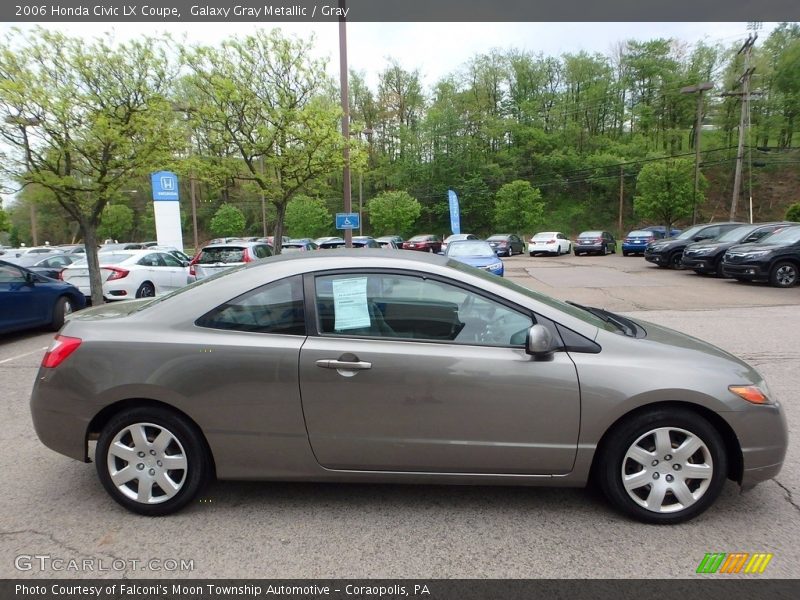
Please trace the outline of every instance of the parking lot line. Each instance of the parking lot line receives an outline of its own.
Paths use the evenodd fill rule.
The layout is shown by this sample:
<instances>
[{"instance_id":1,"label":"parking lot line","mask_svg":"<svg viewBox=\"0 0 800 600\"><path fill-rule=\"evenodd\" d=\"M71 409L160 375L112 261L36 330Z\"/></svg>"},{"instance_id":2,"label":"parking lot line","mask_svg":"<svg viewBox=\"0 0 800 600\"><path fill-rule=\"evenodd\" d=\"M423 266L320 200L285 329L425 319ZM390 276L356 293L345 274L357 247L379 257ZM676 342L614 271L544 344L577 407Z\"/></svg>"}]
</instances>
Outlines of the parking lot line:
<instances>
[{"instance_id":1,"label":"parking lot line","mask_svg":"<svg viewBox=\"0 0 800 600\"><path fill-rule=\"evenodd\" d=\"M40 352L47 349L47 345L45 347L15 356L6 359L0 360L0 365L9 362Z\"/></svg>"}]
</instances>

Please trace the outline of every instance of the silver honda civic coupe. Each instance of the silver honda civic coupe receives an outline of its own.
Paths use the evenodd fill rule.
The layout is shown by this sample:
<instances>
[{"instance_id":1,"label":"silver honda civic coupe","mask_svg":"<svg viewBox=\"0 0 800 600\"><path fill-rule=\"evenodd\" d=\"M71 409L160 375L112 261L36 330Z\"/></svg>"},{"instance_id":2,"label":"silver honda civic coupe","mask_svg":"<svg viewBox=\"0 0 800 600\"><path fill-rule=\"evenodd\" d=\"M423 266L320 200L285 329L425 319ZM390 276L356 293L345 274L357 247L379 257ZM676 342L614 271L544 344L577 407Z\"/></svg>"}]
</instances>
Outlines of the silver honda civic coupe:
<instances>
[{"instance_id":1,"label":"silver honda civic coupe","mask_svg":"<svg viewBox=\"0 0 800 600\"><path fill-rule=\"evenodd\" d=\"M30 405L37 435L49 448L83 462L95 461L100 481L114 500L135 513L164 516L191 503L210 479L575 486L597 481L614 507L633 518L652 523L679 523L700 514L714 502L728 478L746 488L777 475L783 463L788 437L784 412L755 368L714 346L666 328L599 309L561 302L447 258L395 251L348 250L268 258L201 281L161 298L117 303L76 313L57 335L42 361Z\"/></svg>"}]
</instances>

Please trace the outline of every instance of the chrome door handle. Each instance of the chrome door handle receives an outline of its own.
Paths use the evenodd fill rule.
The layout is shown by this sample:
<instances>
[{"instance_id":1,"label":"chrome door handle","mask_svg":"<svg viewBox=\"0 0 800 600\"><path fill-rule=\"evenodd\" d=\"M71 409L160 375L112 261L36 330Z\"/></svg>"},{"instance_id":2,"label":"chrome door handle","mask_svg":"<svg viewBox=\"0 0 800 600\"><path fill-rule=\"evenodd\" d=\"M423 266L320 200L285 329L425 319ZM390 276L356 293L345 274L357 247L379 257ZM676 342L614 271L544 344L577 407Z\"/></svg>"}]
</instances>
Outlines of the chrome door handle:
<instances>
[{"instance_id":1,"label":"chrome door handle","mask_svg":"<svg viewBox=\"0 0 800 600\"><path fill-rule=\"evenodd\" d=\"M361 361L344 361L333 359L323 359L315 361L317 366L323 368L349 370L364 370L371 369L373 363Z\"/></svg>"}]
</instances>

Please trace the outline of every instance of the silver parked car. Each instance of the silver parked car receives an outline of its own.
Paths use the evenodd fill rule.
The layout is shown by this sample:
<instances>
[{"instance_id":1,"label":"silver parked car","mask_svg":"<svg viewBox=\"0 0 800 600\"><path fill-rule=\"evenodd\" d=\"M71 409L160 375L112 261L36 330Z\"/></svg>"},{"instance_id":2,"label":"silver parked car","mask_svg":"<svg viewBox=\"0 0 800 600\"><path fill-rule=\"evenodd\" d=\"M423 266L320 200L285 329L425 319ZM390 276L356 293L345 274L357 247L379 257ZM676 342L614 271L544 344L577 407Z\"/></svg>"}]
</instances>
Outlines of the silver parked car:
<instances>
[{"instance_id":1,"label":"silver parked car","mask_svg":"<svg viewBox=\"0 0 800 600\"><path fill-rule=\"evenodd\" d=\"M189 277L199 280L234 267L274 255L271 246L263 242L252 242L240 240L234 240L225 242L211 243L203 247L189 263Z\"/></svg>"},{"instance_id":2,"label":"silver parked car","mask_svg":"<svg viewBox=\"0 0 800 600\"><path fill-rule=\"evenodd\" d=\"M151 516L172 513L194 500L208 478L328 481L584 486L593 475L616 508L645 522L678 523L698 515L713 503L728 478L746 488L778 474L787 448L787 426L783 410L754 368L716 347L674 331L595 308L567 304L442 256L369 250L345 250L276 257L235 268L222 277L205 279L157 300L135 301L78 312L64 327L46 353L30 399L35 430L45 445L76 460L90 461L90 440L98 441L93 454L101 483L117 502L135 512Z\"/></svg>"}]
</instances>

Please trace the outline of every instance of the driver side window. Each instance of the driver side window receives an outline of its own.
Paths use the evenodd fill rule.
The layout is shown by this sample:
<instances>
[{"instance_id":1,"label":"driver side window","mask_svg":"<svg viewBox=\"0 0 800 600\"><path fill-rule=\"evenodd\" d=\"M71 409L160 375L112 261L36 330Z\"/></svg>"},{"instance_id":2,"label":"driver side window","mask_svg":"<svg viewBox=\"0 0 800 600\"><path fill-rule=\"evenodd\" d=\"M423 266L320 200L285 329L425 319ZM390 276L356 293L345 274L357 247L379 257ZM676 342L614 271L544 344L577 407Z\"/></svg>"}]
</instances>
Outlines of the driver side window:
<instances>
[{"instance_id":1,"label":"driver side window","mask_svg":"<svg viewBox=\"0 0 800 600\"><path fill-rule=\"evenodd\" d=\"M319 330L323 335L381 337L396 338L420 341L437 341L470 345L511 346L524 346L528 330L533 324L532 317L466 289L427 278L403 275L366 273L322 276L316 278L316 296Z\"/></svg>"}]
</instances>

